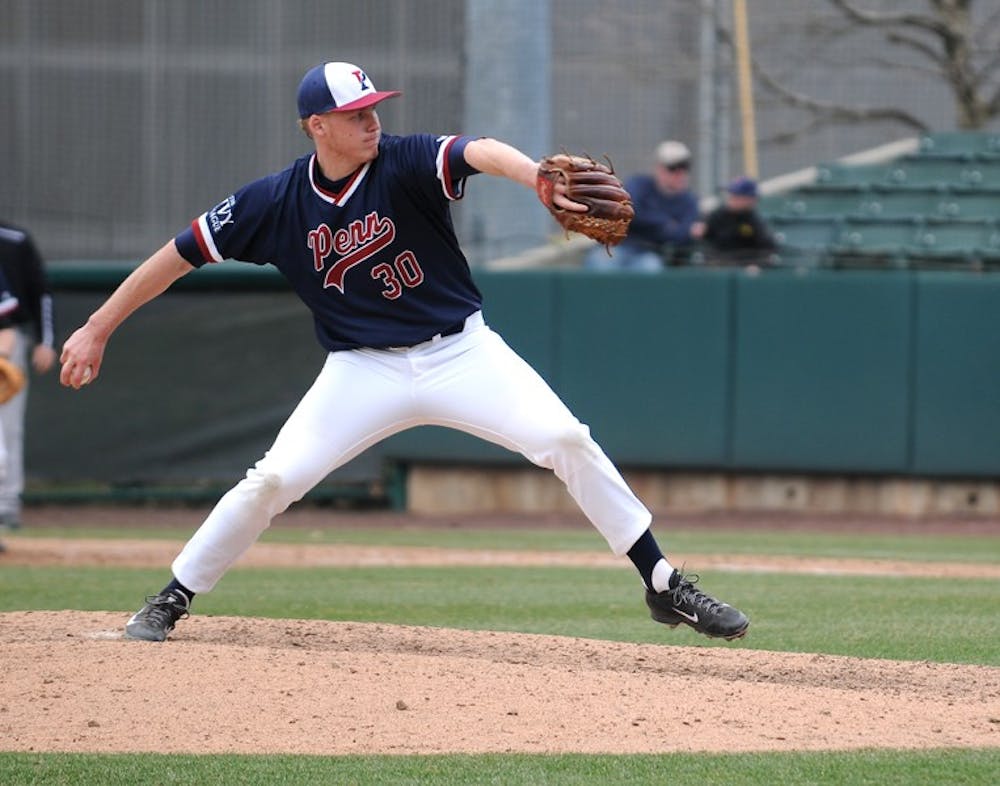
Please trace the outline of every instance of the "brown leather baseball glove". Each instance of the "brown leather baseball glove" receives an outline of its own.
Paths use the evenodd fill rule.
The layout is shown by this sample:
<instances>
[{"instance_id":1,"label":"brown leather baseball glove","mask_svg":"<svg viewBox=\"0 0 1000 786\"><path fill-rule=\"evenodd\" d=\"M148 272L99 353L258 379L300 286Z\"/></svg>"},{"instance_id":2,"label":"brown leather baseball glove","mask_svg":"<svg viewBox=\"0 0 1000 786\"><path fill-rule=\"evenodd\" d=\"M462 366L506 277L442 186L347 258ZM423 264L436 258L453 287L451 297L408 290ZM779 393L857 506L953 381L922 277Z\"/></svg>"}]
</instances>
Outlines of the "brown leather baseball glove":
<instances>
[{"instance_id":1,"label":"brown leather baseball glove","mask_svg":"<svg viewBox=\"0 0 1000 786\"><path fill-rule=\"evenodd\" d=\"M610 249L625 237L634 212L630 196L614 173L611 162L601 163L588 156L578 156L562 153L543 158L540 163L536 180L536 189L540 200L564 229L585 235ZM574 212L555 206L553 199L557 182L565 183L565 197L588 206L587 212Z\"/></svg>"},{"instance_id":2,"label":"brown leather baseball glove","mask_svg":"<svg viewBox=\"0 0 1000 786\"><path fill-rule=\"evenodd\" d=\"M23 372L7 358L0 357L0 404L6 403L15 396L23 389L26 380Z\"/></svg>"}]
</instances>

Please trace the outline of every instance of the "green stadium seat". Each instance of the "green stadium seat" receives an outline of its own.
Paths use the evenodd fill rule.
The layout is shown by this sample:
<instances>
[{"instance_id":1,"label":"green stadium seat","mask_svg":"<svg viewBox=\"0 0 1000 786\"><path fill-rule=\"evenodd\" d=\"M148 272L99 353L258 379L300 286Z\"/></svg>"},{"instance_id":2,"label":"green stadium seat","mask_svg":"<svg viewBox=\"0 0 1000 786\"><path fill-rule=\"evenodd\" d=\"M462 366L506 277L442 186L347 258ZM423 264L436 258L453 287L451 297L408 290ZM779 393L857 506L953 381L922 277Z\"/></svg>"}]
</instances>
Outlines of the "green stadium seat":
<instances>
[{"instance_id":1,"label":"green stadium seat","mask_svg":"<svg viewBox=\"0 0 1000 786\"><path fill-rule=\"evenodd\" d=\"M893 219L898 218L912 218L938 214L943 195L937 188L911 189L899 189L881 188L871 192L862 200L859 213L864 217Z\"/></svg>"},{"instance_id":2,"label":"green stadium seat","mask_svg":"<svg viewBox=\"0 0 1000 786\"><path fill-rule=\"evenodd\" d=\"M784 212L785 203L789 200L789 193L780 193L778 194L761 195L758 199L757 207L759 211L766 216L773 215L778 215Z\"/></svg>"},{"instance_id":3,"label":"green stadium seat","mask_svg":"<svg viewBox=\"0 0 1000 786\"><path fill-rule=\"evenodd\" d=\"M825 261L827 251L836 234L840 220L822 217L797 216L774 216L767 219L778 247L774 258L778 265L820 267Z\"/></svg>"},{"instance_id":4,"label":"green stadium seat","mask_svg":"<svg viewBox=\"0 0 1000 786\"><path fill-rule=\"evenodd\" d=\"M930 158L919 156L906 156L894 165L898 176L898 184L904 187L934 187L980 189L1000 191L1000 158L992 159L957 160Z\"/></svg>"},{"instance_id":5,"label":"green stadium seat","mask_svg":"<svg viewBox=\"0 0 1000 786\"><path fill-rule=\"evenodd\" d=\"M993 224L993 231L986 236L985 240L985 244L979 247L978 252L980 260L986 265L992 267L1000 266L1000 222Z\"/></svg>"},{"instance_id":6,"label":"green stadium seat","mask_svg":"<svg viewBox=\"0 0 1000 786\"><path fill-rule=\"evenodd\" d=\"M1000 154L1000 133L990 132L939 132L925 135L920 140L919 148L920 154L929 155L960 155L975 156L981 154Z\"/></svg>"},{"instance_id":7,"label":"green stadium seat","mask_svg":"<svg viewBox=\"0 0 1000 786\"><path fill-rule=\"evenodd\" d=\"M939 221L927 223L920 228L914 244L907 252L910 257L938 260L944 259L968 262L979 258L991 248L1000 248L1000 240L997 236L997 227L992 224L972 222Z\"/></svg>"},{"instance_id":8,"label":"green stadium seat","mask_svg":"<svg viewBox=\"0 0 1000 786\"><path fill-rule=\"evenodd\" d=\"M955 189L940 197L936 213L938 217L962 220L992 221L1000 219L1000 193L991 193L978 190L967 190Z\"/></svg>"},{"instance_id":9,"label":"green stadium seat","mask_svg":"<svg viewBox=\"0 0 1000 786\"><path fill-rule=\"evenodd\" d=\"M827 248L834 238L840 222L835 220L811 217L798 217L777 216L767 219L778 246L787 246L802 249L819 250Z\"/></svg>"},{"instance_id":10,"label":"green stadium seat","mask_svg":"<svg viewBox=\"0 0 1000 786\"><path fill-rule=\"evenodd\" d=\"M829 189L817 186L809 188L804 188L787 195L779 211L780 215L821 218L825 217L834 218L859 212L868 189Z\"/></svg>"},{"instance_id":11,"label":"green stadium seat","mask_svg":"<svg viewBox=\"0 0 1000 786\"><path fill-rule=\"evenodd\" d=\"M830 250L838 266L846 266L850 264L866 265L876 263L885 263L898 264L905 258L907 250L915 244L920 221L914 219L904 218L900 219L849 219L844 222L836 233Z\"/></svg>"},{"instance_id":12,"label":"green stadium seat","mask_svg":"<svg viewBox=\"0 0 1000 786\"><path fill-rule=\"evenodd\" d=\"M950 132L923 136L919 151L882 164L849 165L840 162L819 164L815 182L783 194L773 194L761 199L760 210L771 225L779 245L779 257L788 261L803 257L835 266L917 266L971 261L980 267L990 264L1000 267L1000 133Z\"/></svg>"},{"instance_id":13,"label":"green stadium seat","mask_svg":"<svg viewBox=\"0 0 1000 786\"><path fill-rule=\"evenodd\" d=\"M962 186L972 188L1000 191L1000 157L987 159L981 158L969 163L963 172Z\"/></svg>"},{"instance_id":14,"label":"green stadium seat","mask_svg":"<svg viewBox=\"0 0 1000 786\"><path fill-rule=\"evenodd\" d=\"M964 161L923 158L919 156L907 156L895 163L895 167L898 174L898 182L901 186L922 188L935 187L945 188L964 184L969 177L967 173L969 164Z\"/></svg>"},{"instance_id":15,"label":"green stadium seat","mask_svg":"<svg viewBox=\"0 0 1000 786\"><path fill-rule=\"evenodd\" d=\"M820 164L817 168L816 184L822 186L845 186L856 185L869 186L875 184L890 183L895 182L897 176L892 165L849 165L837 163Z\"/></svg>"}]
</instances>

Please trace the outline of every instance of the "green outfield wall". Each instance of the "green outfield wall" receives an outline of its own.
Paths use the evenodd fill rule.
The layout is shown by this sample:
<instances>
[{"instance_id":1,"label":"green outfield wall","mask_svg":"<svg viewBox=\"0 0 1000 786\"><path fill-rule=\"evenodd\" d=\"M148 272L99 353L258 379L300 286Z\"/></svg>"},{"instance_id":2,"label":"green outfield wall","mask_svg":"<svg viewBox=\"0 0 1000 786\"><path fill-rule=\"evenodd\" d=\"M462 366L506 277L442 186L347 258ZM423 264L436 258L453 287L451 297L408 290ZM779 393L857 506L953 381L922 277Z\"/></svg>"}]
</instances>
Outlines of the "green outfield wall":
<instances>
[{"instance_id":1,"label":"green outfield wall","mask_svg":"<svg viewBox=\"0 0 1000 786\"><path fill-rule=\"evenodd\" d=\"M1000 476L1000 275L901 271L742 271L687 268L654 275L573 271L477 272L488 322L550 382L618 464L640 468L985 478ZM77 393L59 387L54 374L34 379L28 418L28 477L37 484L109 483L121 487L230 483L261 455L316 373L322 360L308 314L276 274L253 266L228 263L188 275L168 294L137 312L113 338L99 382ZM329 483L379 483L389 465L414 462L523 463L522 458L467 436L430 426L395 436L352 462ZM60 336L64 338L129 270L118 265L78 263L51 266ZM350 417L351 401L338 402L330 417Z\"/></svg>"}]
</instances>

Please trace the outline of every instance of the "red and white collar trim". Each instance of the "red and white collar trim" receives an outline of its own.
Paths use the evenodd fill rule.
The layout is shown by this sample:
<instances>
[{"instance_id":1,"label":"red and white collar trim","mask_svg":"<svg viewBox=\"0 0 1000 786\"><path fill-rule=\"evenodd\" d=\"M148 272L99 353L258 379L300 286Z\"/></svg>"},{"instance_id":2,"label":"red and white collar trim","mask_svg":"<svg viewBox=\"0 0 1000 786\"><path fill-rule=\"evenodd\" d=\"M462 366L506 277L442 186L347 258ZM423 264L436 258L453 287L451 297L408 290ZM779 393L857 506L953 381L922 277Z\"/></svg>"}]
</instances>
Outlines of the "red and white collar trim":
<instances>
[{"instance_id":1,"label":"red and white collar trim","mask_svg":"<svg viewBox=\"0 0 1000 786\"><path fill-rule=\"evenodd\" d=\"M371 162L366 163L353 173L340 191L335 193L320 185L316 176L316 155L313 154L309 162L309 178L312 189L320 198L329 203L338 206L343 206L358 187L370 168Z\"/></svg>"}]
</instances>

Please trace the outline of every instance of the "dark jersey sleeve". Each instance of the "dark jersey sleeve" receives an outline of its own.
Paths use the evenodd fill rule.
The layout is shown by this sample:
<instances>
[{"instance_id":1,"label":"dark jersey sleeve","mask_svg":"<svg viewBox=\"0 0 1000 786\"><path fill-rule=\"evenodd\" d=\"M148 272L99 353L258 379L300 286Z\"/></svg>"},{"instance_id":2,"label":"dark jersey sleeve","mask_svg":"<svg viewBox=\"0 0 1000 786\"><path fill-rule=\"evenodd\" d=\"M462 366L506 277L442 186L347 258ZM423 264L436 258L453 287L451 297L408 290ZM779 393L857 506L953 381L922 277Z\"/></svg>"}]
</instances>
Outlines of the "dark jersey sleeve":
<instances>
[{"instance_id":1,"label":"dark jersey sleeve","mask_svg":"<svg viewBox=\"0 0 1000 786\"><path fill-rule=\"evenodd\" d=\"M273 220L273 176L256 181L244 187L192 221L189 227L175 237L177 251L196 268L208 263L232 259L263 264L270 262L274 258L273 232L269 231Z\"/></svg>"},{"instance_id":2,"label":"dark jersey sleeve","mask_svg":"<svg viewBox=\"0 0 1000 786\"><path fill-rule=\"evenodd\" d=\"M448 168L445 174L461 184L468 176L480 173L480 171L467 163L464 155L466 146L473 140L467 136L445 137L443 161L447 162Z\"/></svg>"},{"instance_id":3,"label":"dark jersey sleeve","mask_svg":"<svg viewBox=\"0 0 1000 786\"><path fill-rule=\"evenodd\" d=\"M456 135L434 136L427 133L399 138L396 152L401 170L407 173L409 182L417 183L422 192L429 198L436 199L443 197L450 201L461 199L464 192L464 184L467 177L478 172L465 161L464 152L466 145L471 141L471 137Z\"/></svg>"}]
</instances>

